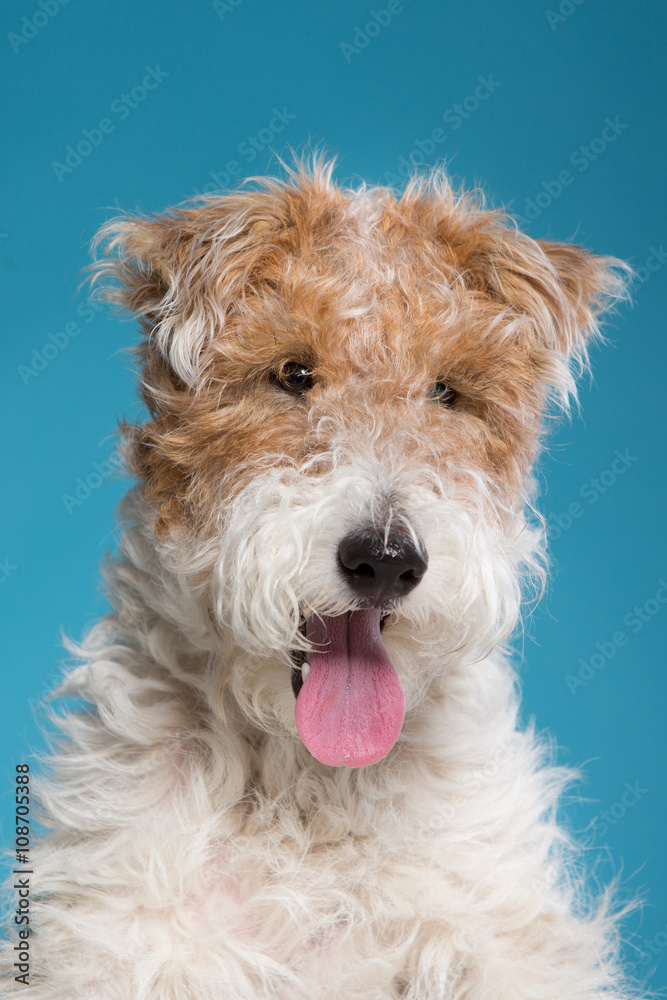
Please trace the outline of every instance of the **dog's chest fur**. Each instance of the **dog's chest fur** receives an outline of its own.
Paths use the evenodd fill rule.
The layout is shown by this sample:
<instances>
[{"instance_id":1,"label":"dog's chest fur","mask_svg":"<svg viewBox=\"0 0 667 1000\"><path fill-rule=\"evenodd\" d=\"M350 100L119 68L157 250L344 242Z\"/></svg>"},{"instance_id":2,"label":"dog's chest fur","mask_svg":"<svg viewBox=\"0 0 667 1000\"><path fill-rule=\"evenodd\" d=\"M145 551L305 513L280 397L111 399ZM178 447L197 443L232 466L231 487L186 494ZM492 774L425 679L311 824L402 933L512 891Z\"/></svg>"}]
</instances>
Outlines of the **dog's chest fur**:
<instances>
[{"instance_id":1,"label":"dog's chest fur","mask_svg":"<svg viewBox=\"0 0 667 1000\"><path fill-rule=\"evenodd\" d=\"M205 995L211 981L277 998L336 997L399 997L402 983L420 981L422 956L437 954L438 975L453 988L482 967L504 977L516 950L554 933L553 887L540 882L551 830L539 821L544 791L531 775L533 747L530 739L515 731L511 670L497 657L448 678L416 719L409 719L390 767L369 772L319 766L296 740L268 744L204 715L192 736L175 738L139 760L141 770L132 772L131 748L116 747L119 757L127 754L128 773L113 789L120 815L114 833L90 844L85 868L72 848L67 852L79 869L78 877L110 897L111 906L102 910L93 904L87 914L87 935L92 956L118 952L141 979L160 963L162 977ZM109 782L99 786L100 813L109 813ZM112 880L104 868L108 857L118 858ZM90 774L92 789L104 776Z\"/></svg>"}]
</instances>

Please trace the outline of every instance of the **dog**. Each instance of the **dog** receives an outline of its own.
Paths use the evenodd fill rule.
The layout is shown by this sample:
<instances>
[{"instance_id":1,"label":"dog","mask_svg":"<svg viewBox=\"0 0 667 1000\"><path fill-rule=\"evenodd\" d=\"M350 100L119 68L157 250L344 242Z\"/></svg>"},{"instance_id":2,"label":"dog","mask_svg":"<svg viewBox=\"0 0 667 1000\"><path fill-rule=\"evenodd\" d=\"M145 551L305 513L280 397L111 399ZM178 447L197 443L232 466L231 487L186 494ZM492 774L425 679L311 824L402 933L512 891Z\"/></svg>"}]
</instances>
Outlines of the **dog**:
<instances>
[{"instance_id":1,"label":"dog","mask_svg":"<svg viewBox=\"0 0 667 1000\"><path fill-rule=\"evenodd\" d=\"M591 899L573 839L556 821L557 800L572 776L554 764L547 740L518 724L517 680L508 644L526 607L539 597L545 581L544 525L535 509L534 462L555 407L567 408L603 314L628 294L629 267L576 246L532 239L478 193L456 190L441 168L413 176L402 193L362 184L346 190L334 183L334 161L317 155L291 165L282 180L268 177L155 216L114 218L101 231L92 279L108 301L139 319L143 333L139 354L145 423L122 428L123 456L136 481L121 507L124 534L104 573L113 611L72 648L77 661L57 693L81 701L58 714L59 736L37 787L48 834L32 850L30 927L3 952L3 996L53 1000L619 1000L637 995L620 962L618 906L603 893ZM30 966L19 980L17 954Z\"/></svg>"}]
</instances>

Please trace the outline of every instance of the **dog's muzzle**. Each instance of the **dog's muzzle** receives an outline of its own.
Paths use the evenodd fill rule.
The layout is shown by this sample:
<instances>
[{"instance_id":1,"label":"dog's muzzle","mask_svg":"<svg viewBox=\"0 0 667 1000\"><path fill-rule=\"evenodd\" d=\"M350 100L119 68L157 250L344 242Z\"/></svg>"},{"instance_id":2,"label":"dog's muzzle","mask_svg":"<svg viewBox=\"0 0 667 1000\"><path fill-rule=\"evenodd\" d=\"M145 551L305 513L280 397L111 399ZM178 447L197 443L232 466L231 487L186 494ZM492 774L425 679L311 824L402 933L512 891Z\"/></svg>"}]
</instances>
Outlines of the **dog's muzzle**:
<instances>
[{"instance_id":1,"label":"dog's muzzle","mask_svg":"<svg viewBox=\"0 0 667 1000\"><path fill-rule=\"evenodd\" d=\"M371 528L350 533L340 543L337 555L339 569L354 596L355 607L340 615L315 614L304 620L305 634L312 647L300 664L296 659L292 674L292 686L296 696L295 719L299 735L312 755L326 765L358 767L376 763L389 753L399 736L405 713L405 698L401 680L383 642L382 632L388 611L419 584L427 569L427 558L424 548L405 532L397 530L383 535Z\"/></svg>"}]
</instances>

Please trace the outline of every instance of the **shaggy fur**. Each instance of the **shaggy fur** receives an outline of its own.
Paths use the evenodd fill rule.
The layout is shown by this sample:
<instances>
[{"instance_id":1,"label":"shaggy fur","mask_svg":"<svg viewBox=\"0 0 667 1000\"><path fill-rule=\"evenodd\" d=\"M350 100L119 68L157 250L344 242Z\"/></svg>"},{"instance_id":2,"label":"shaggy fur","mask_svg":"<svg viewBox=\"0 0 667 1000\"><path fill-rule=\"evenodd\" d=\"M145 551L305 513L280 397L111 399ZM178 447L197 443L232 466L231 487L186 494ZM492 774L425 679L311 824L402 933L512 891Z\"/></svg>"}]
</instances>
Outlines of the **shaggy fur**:
<instances>
[{"instance_id":1,"label":"shaggy fur","mask_svg":"<svg viewBox=\"0 0 667 1000\"><path fill-rule=\"evenodd\" d=\"M412 180L401 197L384 188L338 189L328 163L317 160L276 179L149 218L123 217L105 225L96 273L109 298L142 321L142 394L151 418L141 427L124 427L126 461L139 480L121 509L126 524L119 555L105 571L113 612L89 632L59 693L85 699L87 710L66 712L40 795L50 833L34 850L30 986L15 984L12 952L3 953L3 997L19 993L27 1000L581 1000L624 1000L633 993L618 968L617 920L605 901L589 902L570 842L554 821L557 799L568 779L533 733L518 728L515 672L499 646L516 629L525 582L539 591L543 579L542 532L531 506L531 472L549 405L567 402L602 311L625 293L627 267L574 246L532 240L474 195L457 194L441 172ZM428 554L428 570L408 596L383 604L382 640L405 690L405 720L396 744L380 761L365 767L329 766L312 757L297 733L291 671L314 650L303 623L363 608L339 569L336 556L342 537L369 524L387 538L398 529ZM289 391L284 375L295 362L313 376L304 392Z\"/></svg>"}]
</instances>

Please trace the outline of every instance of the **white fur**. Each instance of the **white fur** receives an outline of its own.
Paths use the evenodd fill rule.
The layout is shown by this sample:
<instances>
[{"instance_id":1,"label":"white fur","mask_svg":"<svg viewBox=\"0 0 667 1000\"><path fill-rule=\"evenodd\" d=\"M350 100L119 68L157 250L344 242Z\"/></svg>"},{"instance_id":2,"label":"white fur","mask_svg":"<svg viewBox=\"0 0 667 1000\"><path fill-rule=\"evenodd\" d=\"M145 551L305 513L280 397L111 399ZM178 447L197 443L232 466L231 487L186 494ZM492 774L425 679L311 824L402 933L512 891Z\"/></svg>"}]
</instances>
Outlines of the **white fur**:
<instances>
[{"instance_id":1,"label":"white fur","mask_svg":"<svg viewBox=\"0 0 667 1000\"><path fill-rule=\"evenodd\" d=\"M60 722L66 736L40 792L53 833L33 853L34 882L45 900L34 903L31 982L19 992L29 1000L202 1000L276 998L408 998L412 1000L576 1000L627 997L614 966L613 922L600 909L586 915L553 809L567 775L550 766L532 732L517 731L514 675L507 660L490 650L510 631L518 612L518 572L536 546L537 536L527 528L509 534L491 529L483 482L467 490L410 463L408 449L364 457L348 445L318 460L326 471L264 467L227 510L221 490L219 533L195 542L182 536L156 546L151 511L138 488L128 497L122 556L107 572L115 612L93 629L77 652L83 663L69 675L59 693L89 700L97 713L67 713ZM299 642L299 613L306 608L338 612L350 603L332 561L338 539L356 523L387 515L386 498L429 551L429 572L385 630L385 642L405 685L408 711L398 745L382 763L365 769L326 768L310 756L296 735L287 650ZM5 957L5 996L14 995Z\"/></svg>"}]
</instances>

